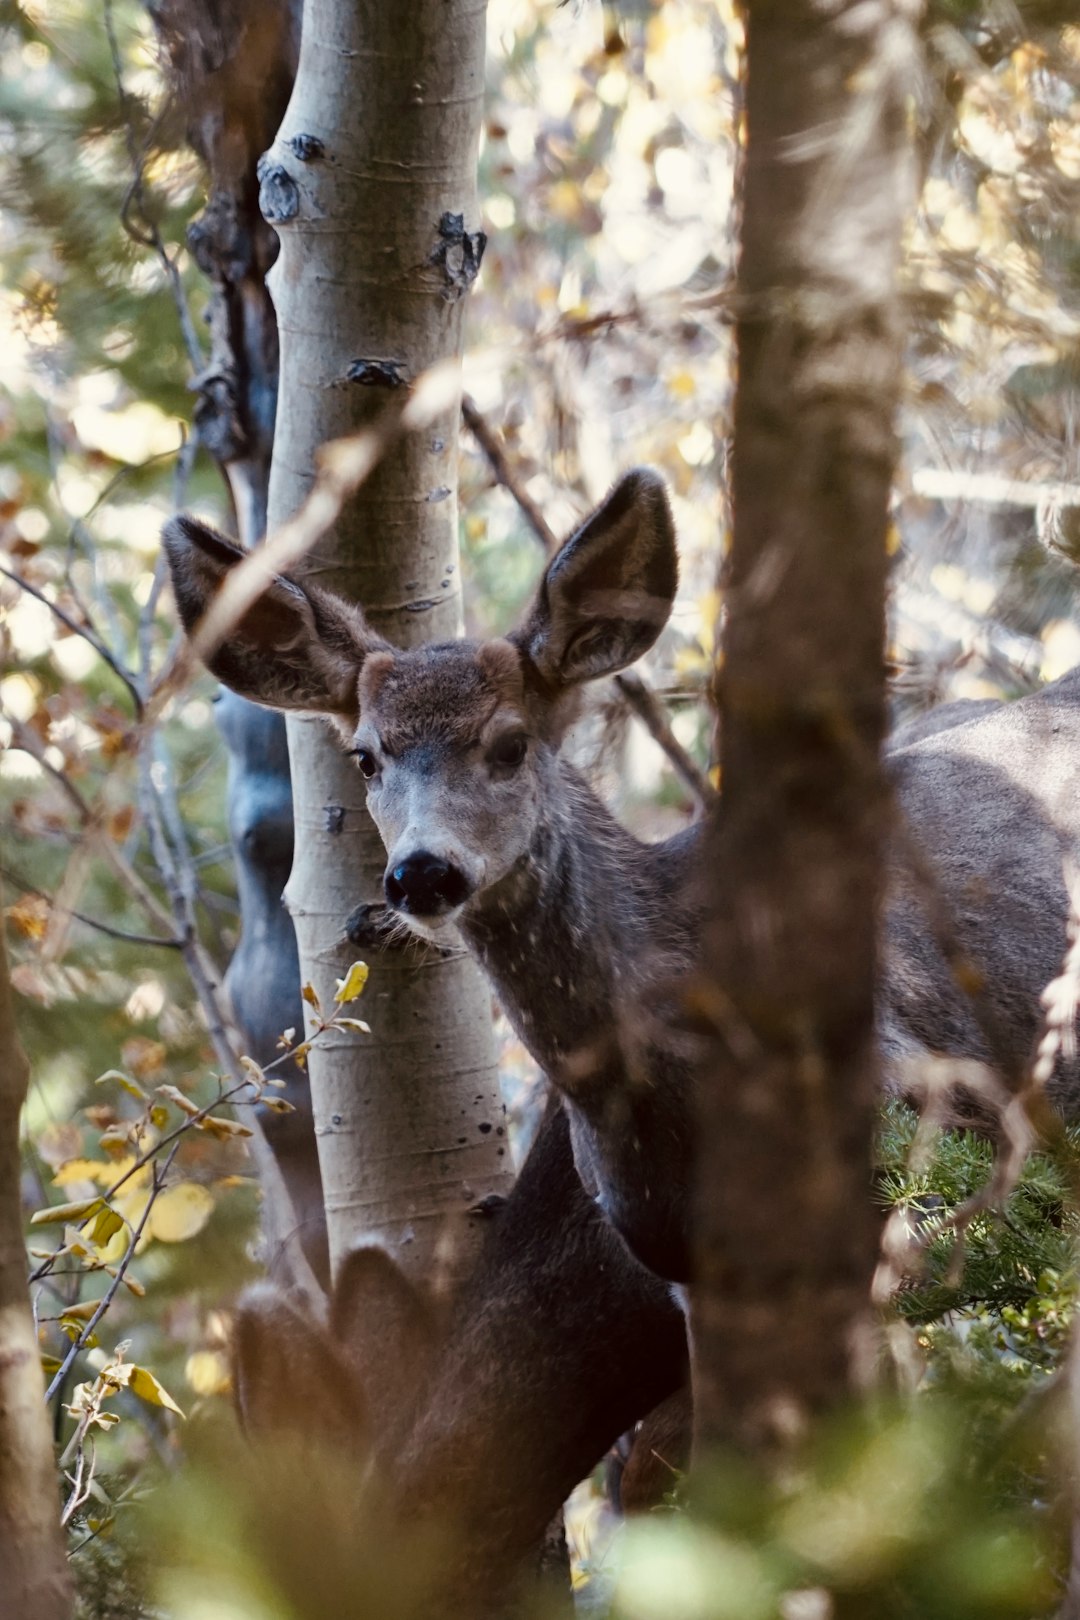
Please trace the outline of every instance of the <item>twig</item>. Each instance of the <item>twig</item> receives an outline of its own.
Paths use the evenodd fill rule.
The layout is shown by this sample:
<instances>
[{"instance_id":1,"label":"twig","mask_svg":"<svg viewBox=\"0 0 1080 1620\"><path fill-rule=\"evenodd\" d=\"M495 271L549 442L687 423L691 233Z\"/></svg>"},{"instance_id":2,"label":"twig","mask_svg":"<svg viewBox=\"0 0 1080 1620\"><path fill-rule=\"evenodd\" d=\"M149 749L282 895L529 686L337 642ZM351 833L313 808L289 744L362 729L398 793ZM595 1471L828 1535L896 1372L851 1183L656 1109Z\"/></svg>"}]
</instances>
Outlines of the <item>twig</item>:
<instances>
[{"instance_id":1,"label":"twig","mask_svg":"<svg viewBox=\"0 0 1080 1620\"><path fill-rule=\"evenodd\" d=\"M150 691L152 683L152 662L153 636L158 605L168 572L163 552L159 550L155 563L150 590L139 614L137 637L138 660L140 676L144 690ZM199 447L199 432L197 424L184 439L177 457L174 477L173 498L174 510L179 511L185 504L192 466Z\"/></svg>"},{"instance_id":2,"label":"twig","mask_svg":"<svg viewBox=\"0 0 1080 1620\"><path fill-rule=\"evenodd\" d=\"M254 1089L255 1083L249 1076L218 1094L214 1099L192 1114L184 1116L180 1123L140 1154L134 1160L117 1180L100 1194L102 1202L108 1204L129 1180L154 1160L165 1149L174 1144L178 1147L180 1138L222 1106L233 1102L241 1091ZM54 1271L51 1259L47 1259L28 1276L29 1284L43 1283L50 1278L68 1273ZM70 1274L85 1275L83 1270ZM292 1052L286 1052L283 1056L287 1058Z\"/></svg>"},{"instance_id":3,"label":"twig","mask_svg":"<svg viewBox=\"0 0 1080 1620\"><path fill-rule=\"evenodd\" d=\"M21 892L45 901L53 911L57 911L109 937L125 943L141 946L180 949L183 941L175 937L165 938L128 932L72 908L58 907L54 898L26 881L9 867L0 864L0 875Z\"/></svg>"},{"instance_id":4,"label":"twig","mask_svg":"<svg viewBox=\"0 0 1080 1620\"><path fill-rule=\"evenodd\" d=\"M155 1166L153 1189L137 1224L133 1229L129 1245L93 1315L74 1340L46 1392L45 1399L46 1405L62 1386L73 1363L113 1301L126 1273L149 1218L153 1205L179 1149L178 1141L173 1147L163 1167Z\"/></svg>"},{"instance_id":5,"label":"twig","mask_svg":"<svg viewBox=\"0 0 1080 1620\"><path fill-rule=\"evenodd\" d=\"M171 287L189 360L196 374L203 369L204 359L200 342L189 310L178 270L166 249L158 226L151 218L146 206L142 164L143 155L137 148L129 100L123 81L123 65L115 30L112 0L104 0L104 22L110 50L118 101L124 124L125 139L133 172L132 180L121 211L121 222L130 236L142 246L152 248L158 257ZM130 219L130 203L135 199L146 230L141 233Z\"/></svg>"},{"instance_id":6,"label":"twig","mask_svg":"<svg viewBox=\"0 0 1080 1620\"><path fill-rule=\"evenodd\" d=\"M138 900L154 923L169 936L173 930L173 920L129 861L104 832L94 809L68 777L46 757L46 752L33 730L24 723L9 714L14 744L29 754L57 783L74 808L87 836L127 889Z\"/></svg>"},{"instance_id":7,"label":"twig","mask_svg":"<svg viewBox=\"0 0 1080 1620\"><path fill-rule=\"evenodd\" d=\"M553 340L579 341L621 326L643 324L648 318L654 322L654 330L665 317L672 322L684 321L689 315L702 315L714 312L724 324L733 324L737 313L736 294L733 284L727 284L699 294L660 293L645 301L634 299L624 308L603 310L581 316L565 316L546 329L536 333L529 347L537 347Z\"/></svg>"},{"instance_id":8,"label":"twig","mask_svg":"<svg viewBox=\"0 0 1080 1620\"><path fill-rule=\"evenodd\" d=\"M614 683L628 706L638 717L666 755L676 774L701 808L707 809L718 800L719 796L706 774L674 735L657 694L635 672L627 671L615 676Z\"/></svg>"},{"instance_id":9,"label":"twig","mask_svg":"<svg viewBox=\"0 0 1080 1620\"><path fill-rule=\"evenodd\" d=\"M0 574L9 579L22 590L47 606L56 619L75 635L86 641L113 672L128 690L132 698L137 720L142 718L144 708L142 695L132 675L121 663L94 629L77 621L39 588L16 572L0 563Z\"/></svg>"},{"instance_id":10,"label":"twig","mask_svg":"<svg viewBox=\"0 0 1080 1620\"><path fill-rule=\"evenodd\" d=\"M705 810L716 801L717 795L709 779L674 735L659 699L638 674L624 672L613 677L613 682L627 706L638 718L667 757L676 774L699 806ZM464 395L462 401L463 419L485 457L497 484L506 489L522 513L532 533L549 555L558 548L558 539L517 475L495 433L470 396Z\"/></svg>"},{"instance_id":11,"label":"twig","mask_svg":"<svg viewBox=\"0 0 1080 1620\"><path fill-rule=\"evenodd\" d=\"M515 475L505 451L496 434L469 394L462 394L462 414L464 422L485 456L496 482L511 494L535 536L547 552L552 553L558 548L558 539L546 521L539 506Z\"/></svg>"}]
</instances>

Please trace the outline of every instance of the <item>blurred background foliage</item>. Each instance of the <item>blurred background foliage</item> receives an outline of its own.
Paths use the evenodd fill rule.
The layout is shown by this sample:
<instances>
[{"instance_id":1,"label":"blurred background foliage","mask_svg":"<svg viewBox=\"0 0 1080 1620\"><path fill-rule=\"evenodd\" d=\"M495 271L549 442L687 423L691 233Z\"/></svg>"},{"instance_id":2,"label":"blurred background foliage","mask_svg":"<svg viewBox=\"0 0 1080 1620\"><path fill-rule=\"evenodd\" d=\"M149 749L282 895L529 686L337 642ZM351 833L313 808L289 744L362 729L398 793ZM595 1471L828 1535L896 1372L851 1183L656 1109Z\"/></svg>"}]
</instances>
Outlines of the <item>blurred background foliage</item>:
<instances>
[{"instance_id":1,"label":"blurred background foliage","mask_svg":"<svg viewBox=\"0 0 1080 1620\"><path fill-rule=\"evenodd\" d=\"M223 807L224 760L203 678L166 713L151 760L140 759L139 693L169 658L176 630L156 565L160 521L178 503L230 522L221 476L190 436L191 379L202 366L207 291L184 243L201 198L202 175L164 94L150 19L134 0L5 0L0 7L0 564L0 843L21 1025L34 1073L25 1126L25 1203L29 1211L90 1195L123 1157L144 1103L104 1072L117 1069L149 1095L166 1084L201 1107L216 1095L212 1053L183 963L87 837L87 821L159 897L139 769L155 772L198 877L191 900L205 947L223 965L237 936ZM561 532L633 461L655 463L671 485L684 562L679 606L650 666L680 741L708 763L704 685L711 660L733 382L731 318L742 28L729 0L629 0L617 8L490 0L488 97L479 180L489 244L471 306L466 387L549 522ZM1066 5L937 0L925 21L926 69L913 105L923 182L904 273L912 326L895 505L892 646L898 719L947 697L1013 696L1078 662L1074 563L1080 544L1077 383L1080 330L1080 29ZM1003 1445L1001 1424L1055 1377L1075 1296L1074 1213L1061 1167L1034 1160L1004 1215L987 1215L970 1230L959 1276L951 1238L931 1242L928 1273L898 1296L904 1381L933 1395L833 1437L783 1501L731 1469L699 1521L663 1517L632 1534L613 1601L627 1620L758 1614L824 1620L834 1613L1016 1615L1048 1611L1062 1553L1050 1482L1061 1465L1041 1430ZM225 1427L227 1305L251 1264L257 1198L241 1138L187 1132L172 1173L199 1211L149 1234L130 1275L76 1376L93 1381L122 1340L184 1410L197 1450ZM181 1420L122 1388L111 1402L123 1421L100 1436L95 1499L71 1521L86 1615L142 1612L112 1532L119 1505L145 1531L144 1493L181 1455ZM536 578L541 550L468 433L462 437L461 527L470 631L504 629ZM198 1492L188 1487L162 1540L168 1613L184 1617L321 1615L320 1600L223 1576L236 1540L208 1531ZM668 831L692 812L655 743L607 697L581 744L610 794L645 833ZM905 1169L912 1122L896 1109L884 1125L880 1196L933 1218L982 1184L990 1150L966 1135L946 1140L930 1173ZM37 1290L45 1355L57 1359L107 1277L76 1265ZM596 1606L609 1602L616 1559L598 1494L578 1504L579 1585ZM507 1077L526 1071L524 1053L506 1038ZM64 622L93 627L112 662ZM154 1130L172 1129L184 1111L170 1101ZM57 1438L66 1443L75 1420L57 1407ZM839 1521L852 1523L848 1543L829 1542Z\"/></svg>"}]
</instances>

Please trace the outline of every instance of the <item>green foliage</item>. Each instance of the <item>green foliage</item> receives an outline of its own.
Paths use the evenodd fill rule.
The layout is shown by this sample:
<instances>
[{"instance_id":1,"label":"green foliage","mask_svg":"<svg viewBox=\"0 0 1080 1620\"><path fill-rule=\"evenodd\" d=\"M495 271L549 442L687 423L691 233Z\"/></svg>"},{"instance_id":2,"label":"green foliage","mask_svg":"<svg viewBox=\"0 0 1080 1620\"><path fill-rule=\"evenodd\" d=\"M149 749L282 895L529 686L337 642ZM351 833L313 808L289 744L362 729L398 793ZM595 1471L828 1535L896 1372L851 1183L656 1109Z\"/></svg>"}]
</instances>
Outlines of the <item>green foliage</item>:
<instances>
[{"instance_id":1,"label":"green foliage","mask_svg":"<svg viewBox=\"0 0 1080 1620\"><path fill-rule=\"evenodd\" d=\"M1065 1557L1062 1524L1040 1506L1009 1500L1008 1475L1015 1463L997 1433L988 1436L976 1405L961 1396L936 1393L894 1408L872 1410L835 1422L817 1435L798 1465L781 1480L767 1481L741 1460L717 1458L704 1478L693 1515L662 1518L630 1528L624 1563L616 1581L613 1614L620 1620L761 1620L872 1615L879 1620L1003 1620L1050 1613L1057 1601L1056 1578Z\"/></svg>"},{"instance_id":2,"label":"green foliage","mask_svg":"<svg viewBox=\"0 0 1080 1620\"><path fill-rule=\"evenodd\" d=\"M1042 1153L1032 1153L1005 1208L977 1213L960 1242L942 1219L986 1186L993 1162L993 1144L970 1131L950 1131L939 1138L929 1165L915 1173L907 1165L918 1117L903 1104L891 1102L885 1107L879 1145L879 1196L884 1208L909 1210L912 1223L933 1234L927 1246L925 1276L910 1280L895 1303L902 1319L923 1326L951 1316L982 1325L990 1336L976 1339L1027 1376L1050 1369L1059 1361L1077 1292L1076 1253L1078 1218L1069 1196L1068 1167ZM1068 1153L1080 1156L1080 1129L1073 1127L1065 1134Z\"/></svg>"}]
</instances>

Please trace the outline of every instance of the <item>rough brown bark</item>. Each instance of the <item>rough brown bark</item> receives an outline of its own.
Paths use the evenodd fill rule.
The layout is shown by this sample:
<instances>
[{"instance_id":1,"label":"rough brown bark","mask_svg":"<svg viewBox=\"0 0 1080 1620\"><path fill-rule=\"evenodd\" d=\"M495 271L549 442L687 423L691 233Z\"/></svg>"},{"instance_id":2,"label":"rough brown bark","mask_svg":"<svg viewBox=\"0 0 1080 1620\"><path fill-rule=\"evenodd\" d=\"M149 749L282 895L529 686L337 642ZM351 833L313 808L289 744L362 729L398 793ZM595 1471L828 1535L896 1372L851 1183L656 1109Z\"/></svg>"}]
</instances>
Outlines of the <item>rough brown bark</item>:
<instances>
[{"instance_id":1,"label":"rough brown bark","mask_svg":"<svg viewBox=\"0 0 1080 1620\"><path fill-rule=\"evenodd\" d=\"M483 86L485 7L474 0L406 0L391 7L374 0L308 0L295 90L276 142L260 166L262 208L282 239L271 281L281 342L281 387L270 495L271 528L292 513L309 490L318 445L364 426L431 365L461 353L464 300L483 251L475 200L475 171ZM342 1038L311 1053L311 1081L333 1260L361 1236L382 1240L415 1272L429 1273L447 1218L511 1183L505 1138L478 1130L499 1106L488 993L473 965L462 957L420 964L408 951L379 951L361 1009L374 1036ZM462 630L456 512L458 406L456 401L430 429L398 443L306 565L314 576L361 603L376 629L403 646L455 636ZM380 900L384 852L365 810L362 780L317 722L289 721L297 850L288 895L300 946L302 972L326 1001L355 951L342 943L342 923L359 902Z\"/></svg>"},{"instance_id":2,"label":"rough brown bark","mask_svg":"<svg viewBox=\"0 0 1080 1620\"><path fill-rule=\"evenodd\" d=\"M711 825L707 867L713 921L707 937L704 1006L713 1035L703 1077L699 1191L699 1280L694 1325L698 1439L767 1449L792 1441L811 1417L853 1391L876 1247L870 1183L875 1075L873 1004L884 807L878 752L883 731L886 532L902 342L896 291L901 229L910 200L912 164L904 109L914 78L916 9L904 0L753 0L748 9L748 142L738 324L739 368L733 464L734 536L724 582L728 617L717 684L722 728L722 804Z\"/></svg>"},{"instance_id":3,"label":"rough brown bark","mask_svg":"<svg viewBox=\"0 0 1080 1620\"><path fill-rule=\"evenodd\" d=\"M60 1529L58 1483L37 1340L26 1287L27 1263L20 1204L19 1118L28 1082L28 1065L17 1036L5 945L0 930L0 1615L26 1620L64 1620L72 1613L72 1592Z\"/></svg>"}]
</instances>

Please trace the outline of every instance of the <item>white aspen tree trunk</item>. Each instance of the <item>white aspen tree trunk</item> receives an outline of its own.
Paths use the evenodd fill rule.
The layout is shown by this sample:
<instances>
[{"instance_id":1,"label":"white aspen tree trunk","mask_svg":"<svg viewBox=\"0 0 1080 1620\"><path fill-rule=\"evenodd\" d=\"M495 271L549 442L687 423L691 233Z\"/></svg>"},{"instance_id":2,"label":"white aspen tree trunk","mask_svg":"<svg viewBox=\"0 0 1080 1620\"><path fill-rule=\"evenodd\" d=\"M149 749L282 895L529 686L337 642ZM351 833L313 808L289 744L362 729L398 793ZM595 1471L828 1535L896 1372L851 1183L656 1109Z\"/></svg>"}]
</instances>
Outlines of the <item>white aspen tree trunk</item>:
<instances>
[{"instance_id":1,"label":"white aspen tree trunk","mask_svg":"<svg viewBox=\"0 0 1080 1620\"><path fill-rule=\"evenodd\" d=\"M19 1118L27 1087L28 1066L17 1037L4 940L0 930L0 1615L26 1620L66 1620L72 1611L72 1591L61 1532L58 1482L38 1344L26 1286L27 1262L20 1205Z\"/></svg>"},{"instance_id":2,"label":"white aspen tree trunk","mask_svg":"<svg viewBox=\"0 0 1080 1620\"><path fill-rule=\"evenodd\" d=\"M485 46L484 0L307 0L297 81L278 138L260 165L262 208L281 236L281 254L270 278L281 339L281 378L270 493L270 529L294 512L309 490L317 447L372 422L396 393L434 364L461 355L464 300L482 252L475 191ZM414 1275L429 1274L448 1221L513 1179L495 1070L490 992L465 956L421 964L406 951L364 952L373 972L358 1011L372 1025L373 1036L337 1035L310 1054L311 1082L332 1262L361 1237L383 1241ZM431 428L398 442L306 564L311 576L360 602L375 628L401 646L455 637L462 629L456 502L459 411L456 402ZM359 952L343 942L343 922L358 902L382 900L383 848L365 809L362 780L319 721L289 721L297 846L287 896L297 932L303 977L330 1006L336 979ZM464 1218L456 1262L463 1265L472 1246Z\"/></svg>"}]
</instances>

